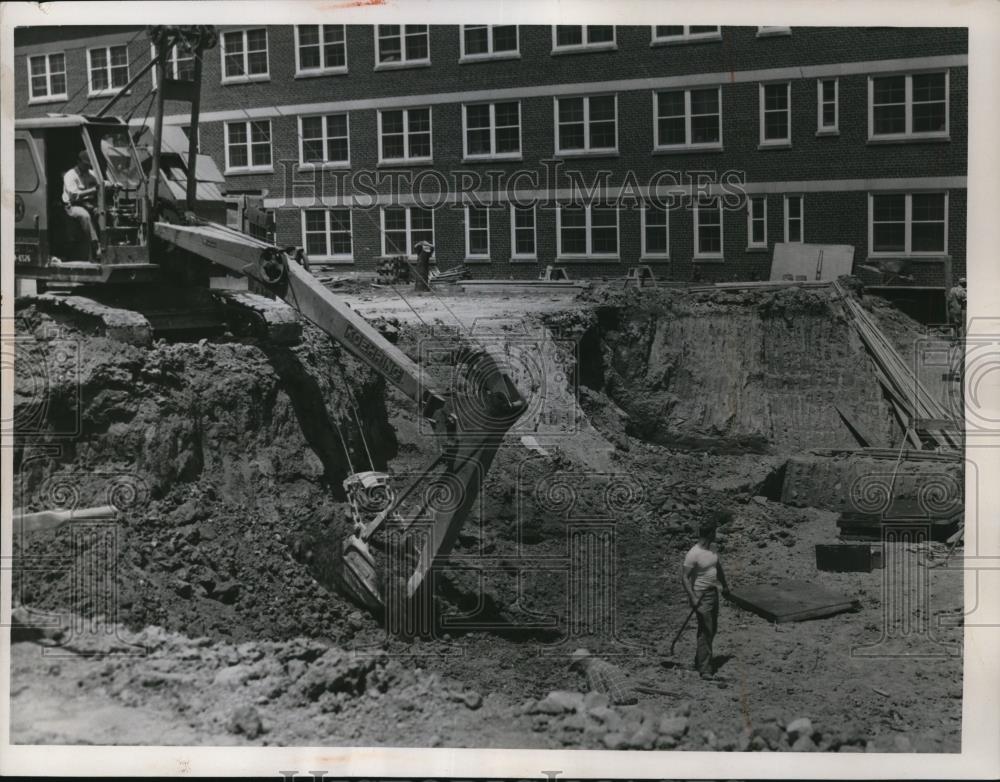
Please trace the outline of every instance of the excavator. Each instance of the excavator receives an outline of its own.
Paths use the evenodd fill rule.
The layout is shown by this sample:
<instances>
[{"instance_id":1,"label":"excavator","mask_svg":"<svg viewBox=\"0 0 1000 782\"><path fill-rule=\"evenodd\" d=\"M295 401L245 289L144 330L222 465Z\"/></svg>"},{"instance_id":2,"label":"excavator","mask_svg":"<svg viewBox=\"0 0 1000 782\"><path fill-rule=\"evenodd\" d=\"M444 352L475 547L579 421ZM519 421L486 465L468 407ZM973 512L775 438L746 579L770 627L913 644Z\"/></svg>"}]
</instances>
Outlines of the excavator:
<instances>
[{"instance_id":1,"label":"excavator","mask_svg":"<svg viewBox=\"0 0 1000 782\"><path fill-rule=\"evenodd\" d=\"M18 281L32 280L43 291L35 300L72 302L71 308L110 324L124 319L141 332L147 319L142 307L181 290L180 302L194 301L209 279L220 274L247 278L254 292L230 296L228 302L257 326L256 334L268 339L287 325L277 314L274 299L285 301L299 316L323 330L349 353L385 378L416 404L439 448L438 456L398 494L393 492L388 474L372 471L348 476L343 485L353 514L353 532L333 548L337 550L336 587L372 612L385 611L388 603L412 601L432 590L428 576L453 547L505 435L525 411L526 403L505 369L503 357L467 340L456 353L452 387L443 389L416 363L312 275L303 252L198 216L197 133L201 53L216 44L211 26L149 28L155 54L118 94L124 94L149 68L156 68L158 89L151 146L142 149L134 142L149 130L107 115L114 98L95 116L60 115L16 121L15 198L15 275ZM61 203L62 175L82 149L87 153L98 185L92 208L103 251L97 259L74 257L74 240ZM181 159L187 202L179 203L164 186L163 111L165 96L192 102L189 153ZM194 78L185 84L169 79L164 66L176 46L195 54ZM184 312L152 322L150 333L186 317ZM371 544L379 529L398 543L381 549ZM59 288L69 288L74 295L60 298Z\"/></svg>"}]
</instances>

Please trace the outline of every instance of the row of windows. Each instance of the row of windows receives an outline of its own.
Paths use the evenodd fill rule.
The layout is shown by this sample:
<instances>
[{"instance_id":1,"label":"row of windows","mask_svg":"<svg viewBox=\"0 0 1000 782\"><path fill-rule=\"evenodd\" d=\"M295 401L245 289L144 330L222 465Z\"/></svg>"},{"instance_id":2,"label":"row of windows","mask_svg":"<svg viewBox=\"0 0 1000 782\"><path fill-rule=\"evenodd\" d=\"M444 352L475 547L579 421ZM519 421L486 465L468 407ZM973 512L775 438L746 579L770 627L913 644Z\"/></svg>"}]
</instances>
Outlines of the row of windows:
<instances>
[{"instance_id":1,"label":"row of windows","mask_svg":"<svg viewBox=\"0 0 1000 782\"><path fill-rule=\"evenodd\" d=\"M869 78L869 133L873 140L948 137L948 72L873 77ZM653 93L654 151L722 149L722 87L657 91ZM554 98L555 152L561 155L612 154L619 151L617 94ZM520 159L522 154L520 101L463 105L463 160ZM433 163L431 107L377 111L378 157L381 163ZM349 118L348 113L298 117L299 163L303 165L350 165ZM270 170L272 163L270 119L226 122L225 133L227 171ZM791 82L759 84L759 142L761 147L791 145ZM839 80L834 78L817 80L817 135L839 134Z\"/></svg>"},{"instance_id":2,"label":"row of windows","mask_svg":"<svg viewBox=\"0 0 1000 782\"><path fill-rule=\"evenodd\" d=\"M925 193L869 194L869 247L871 256L938 255L947 252L947 193ZM592 205L558 205L555 210L557 259L619 259L619 207ZM306 209L301 211L302 245L313 260L353 261L352 210L348 208ZM397 206L380 208L379 222L382 256L409 255L421 240L434 244L434 209ZM723 260L724 202L717 197L692 204L694 260ZM641 209L641 258L648 260L670 260L670 210L648 202ZM509 205L510 257L514 262L538 260L537 213L536 207ZM479 206L464 207L466 261L490 261L491 219L499 210ZM753 195L746 199L747 250L768 248L767 197ZM805 242L805 198L800 194L783 196L783 242Z\"/></svg>"},{"instance_id":3,"label":"row of windows","mask_svg":"<svg viewBox=\"0 0 1000 782\"><path fill-rule=\"evenodd\" d=\"M347 73L348 68L345 25L295 25L296 77ZM267 27L223 31L219 44L223 84L270 80L270 71ZM376 69L430 65L429 25L378 25L374 27ZM461 25L461 62L520 57L519 27L515 25ZM129 79L128 50L126 44L87 49L89 95L96 96L112 94L126 85ZM48 102L67 98L66 55L60 52L29 57L29 100L36 102ZM615 26L560 26L552 27L552 54L617 48ZM651 45L721 40L721 28L717 26L652 26ZM193 76L194 55L190 50L174 47L167 65L167 73L170 78L190 80ZM758 27L758 35L791 34L789 27Z\"/></svg>"}]
</instances>

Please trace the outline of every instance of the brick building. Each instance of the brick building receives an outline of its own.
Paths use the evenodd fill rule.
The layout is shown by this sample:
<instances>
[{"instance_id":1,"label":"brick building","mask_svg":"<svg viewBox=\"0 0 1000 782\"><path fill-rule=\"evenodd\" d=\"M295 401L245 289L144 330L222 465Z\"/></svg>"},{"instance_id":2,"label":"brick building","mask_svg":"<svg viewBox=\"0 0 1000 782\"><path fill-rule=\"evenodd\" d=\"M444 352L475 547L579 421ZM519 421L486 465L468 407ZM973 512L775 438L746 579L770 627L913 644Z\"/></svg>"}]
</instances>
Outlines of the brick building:
<instances>
[{"instance_id":1,"label":"brick building","mask_svg":"<svg viewBox=\"0 0 1000 782\"><path fill-rule=\"evenodd\" d=\"M258 194L275 213L278 242L307 246L311 259L363 272L425 238L433 242L442 269L464 261L481 277L535 277L546 264L564 264L572 276L621 275L634 263L650 264L659 277L681 280L767 279L775 241L854 244L856 271L870 283L937 288L965 272L967 132L967 38L965 28L811 28L679 26L251 26L220 29L219 45L204 56L200 147L224 170L227 195ZM151 58L149 38L141 27L32 27L15 31L16 116L42 116L48 112L93 113ZM152 74L146 75L114 109L140 123L151 100ZM187 125L186 105L167 102L167 124ZM904 262L904 278L871 270L886 259ZM169 64L174 76L185 78L192 61L181 52ZM424 209L414 199L417 189L440 206ZM607 186L588 204L583 196L597 182Z\"/></svg>"}]
</instances>

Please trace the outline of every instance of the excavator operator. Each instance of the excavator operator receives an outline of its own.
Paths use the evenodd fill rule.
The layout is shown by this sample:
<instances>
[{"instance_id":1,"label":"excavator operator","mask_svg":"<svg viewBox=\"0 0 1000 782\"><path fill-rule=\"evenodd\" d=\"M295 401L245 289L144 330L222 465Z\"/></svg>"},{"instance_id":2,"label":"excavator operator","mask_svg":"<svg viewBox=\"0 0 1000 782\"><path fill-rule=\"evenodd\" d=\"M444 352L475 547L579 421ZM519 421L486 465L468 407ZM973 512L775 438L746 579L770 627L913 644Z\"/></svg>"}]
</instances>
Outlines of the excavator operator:
<instances>
[{"instance_id":1,"label":"excavator operator","mask_svg":"<svg viewBox=\"0 0 1000 782\"><path fill-rule=\"evenodd\" d=\"M89 238L89 256L82 260L89 260L93 257L100 258L101 250L95 225L95 217L93 211L96 207L98 183L92 172L91 162L87 150L81 150L76 165L64 173L63 180L63 202L67 216L77 223L84 235ZM107 182L106 186L111 187L113 183Z\"/></svg>"}]
</instances>

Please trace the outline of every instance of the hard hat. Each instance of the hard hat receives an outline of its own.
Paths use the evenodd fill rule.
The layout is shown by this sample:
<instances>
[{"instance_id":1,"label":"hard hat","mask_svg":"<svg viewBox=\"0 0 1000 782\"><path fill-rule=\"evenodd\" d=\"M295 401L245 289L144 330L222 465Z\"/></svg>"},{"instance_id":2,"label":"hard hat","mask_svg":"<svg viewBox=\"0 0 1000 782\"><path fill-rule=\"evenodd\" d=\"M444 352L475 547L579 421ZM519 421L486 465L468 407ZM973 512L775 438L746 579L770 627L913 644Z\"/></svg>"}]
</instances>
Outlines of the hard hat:
<instances>
[{"instance_id":1,"label":"hard hat","mask_svg":"<svg viewBox=\"0 0 1000 782\"><path fill-rule=\"evenodd\" d=\"M572 653L571 657L570 668L576 666L591 656L589 651L584 648L578 648Z\"/></svg>"}]
</instances>

